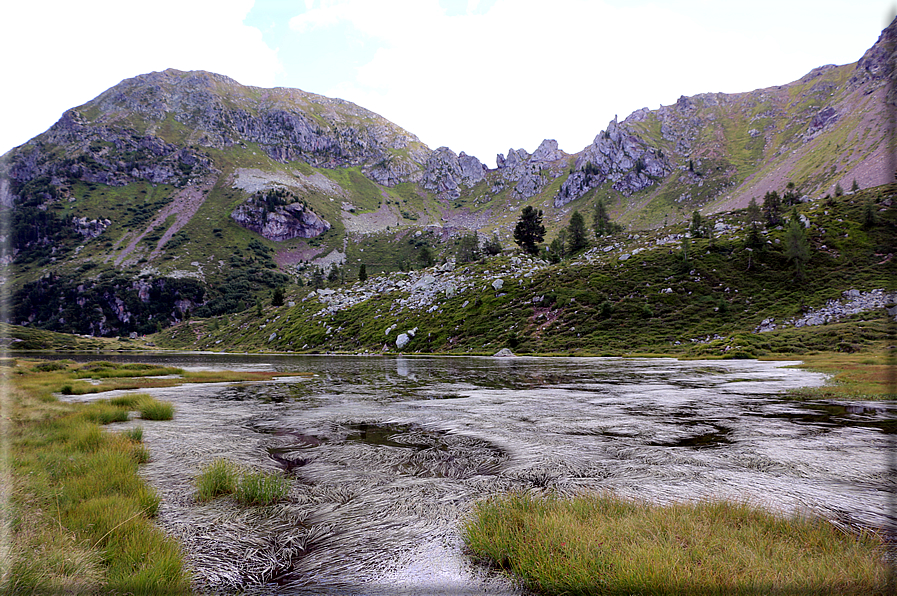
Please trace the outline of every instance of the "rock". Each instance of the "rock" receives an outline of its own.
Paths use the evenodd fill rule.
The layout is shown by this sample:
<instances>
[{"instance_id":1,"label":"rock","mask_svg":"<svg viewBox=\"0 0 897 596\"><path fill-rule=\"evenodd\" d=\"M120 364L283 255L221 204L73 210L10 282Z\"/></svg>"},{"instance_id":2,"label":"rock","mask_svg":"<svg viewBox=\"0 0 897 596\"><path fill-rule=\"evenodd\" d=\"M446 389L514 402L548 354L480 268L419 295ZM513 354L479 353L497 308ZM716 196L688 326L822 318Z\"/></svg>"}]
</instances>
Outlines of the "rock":
<instances>
[{"instance_id":1,"label":"rock","mask_svg":"<svg viewBox=\"0 0 897 596\"><path fill-rule=\"evenodd\" d=\"M476 157L467 155L463 152L458 156L450 149L446 147L441 147L431 153L424 168L422 184L427 190L434 191L445 198L457 198L460 194L459 187L463 185L470 188L485 178L486 168Z\"/></svg>"},{"instance_id":2,"label":"rock","mask_svg":"<svg viewBox=\"0 0 897 596\"><path fill-rule=\"evenodd\" d=\"M672 165L659 149L650 146L633 130L628 127L626 122L618 124L616 118L608 124L608 128L597 136L591 145L585 148L580 154L574 166L574 172L565 180L554 199L554 207L560 208L608 180L613 181L612 188L626 196L653 184L673 171Z\"/></svg>"},{"instance_id":3,"label":"rock","mask_svg":"<svg viewBox=\"0 0 897 596\"><path fill-rule=\"evenodd\" d=\"M317 215L302 203L294 203L286 205L278 205L272 209L266 202L262 193L257 193L231 213L232 219L245 228L255 232L267 239L277 241L281 241L297 238L313 238L330 229L331 224Z\"/></svg>"},{"instance_id":4,"label":"rock","mask_svg":"<svg viewBox=\"0 0 897 596\"><path fill-rule=\"evenodd\" d=\"M401 349L405 347L409 343L410 339L411 339L407 333L400 333L396 340L396 345L397 349Z\"/></svg>"},{"instance_id":5,"label":"rock","mask_svg":"<svg viewBox=\"0 0 897 596\"><path fill-rule=\"evenodd\" d=\"M520 198L529 198L539 193L550 180L561 175L565 169L566 163L566 154L558 149L557 141L550 139L545 139L532 155L521 149L509 149L507 158L499 154L496 160L498 170L503 181L516 183L514 187L515 194Z\"/></svg>"},{"instance_id":6,"label":"rock","mask_svg":"<svg viewBox=\"0 0 897 596\"><path fill-rule=\"evenodd\" d=\"M510 349L506 348L502 348L502 349L495 353L493 357L516 357L516 353L515 355Z\"/></svg>"},{"instance_id":7,"label":"rock","mask_svg":"<svg viewBox=\"0 0 897 596\"><path fill-rule=\"evenodd\" d=\"M497 291L502 289L503 285L504 284L503 279L500 278L493 281L492 284L493 289Z\"/></svg>"},{"instance_id":8,"label":"rock","mask_svg":"<svg viewBox=\"0 0 897 596\"><path fill-rule=\"evenodd\" d=\"M105 230L112 222L108 219L97 219L89 220L85 217L78 218L76 216L72 218L72 225L75 231L86 238L94 238L102 234Z\"/></svg>"}]
</instances>

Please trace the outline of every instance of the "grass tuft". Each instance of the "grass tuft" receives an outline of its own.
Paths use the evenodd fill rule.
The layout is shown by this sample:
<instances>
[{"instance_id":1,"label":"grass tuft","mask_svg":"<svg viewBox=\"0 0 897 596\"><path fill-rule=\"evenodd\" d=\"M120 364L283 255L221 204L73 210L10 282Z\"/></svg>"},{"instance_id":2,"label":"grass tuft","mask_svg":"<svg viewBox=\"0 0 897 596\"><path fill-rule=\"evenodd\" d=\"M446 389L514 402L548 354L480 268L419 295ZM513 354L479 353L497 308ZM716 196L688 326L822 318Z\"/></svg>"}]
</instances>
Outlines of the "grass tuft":
<instances>
[{"instance_id":1,"label":"grass tuft","mask_svg":"<svg viewBox=\"0 0 897 596\"><path fill-rule=\"evenodd\" d=\"M138 426L127 430L122 433L127 439L133 443L138 443L142 442L143 438L143 428L140 426Z\"/></svg>"},{"instance_id":2,"label":"grass tuft","mask_svg":"<svg viewBox=\"0 0 897 596\"><path fill-rule=\"evenodd\" d=\"M285 498L289 491L289 482L283 477L268 472L245 470L224 459L219 459L206 466L196 479L197 491L197 499L201 501L208 501L223 495L233 494L237 501L244 505L270 505Z\"/></svg>"},{"instance_id":3,"label":"grass tuft","mask_svg":"<svg viewBox=\"0 0 897 596\"><path fill-rule=\"evenodd\" d=\"M462 531L469 550L477 557L519 576L529 588L543 594L826 594L884 594L886 589L887 572L882 538L874 534L846 535L824 520L804 517L785 518L741 503L707 502L661 506L624 500L608 495L582 495L570 499L524 494L512 494L478 502Z\"/></svg>"},{"instance_id":4,"label":"grass tuft","mask_svg":"<svg viewBox=\"0 0 897 596\"><path fill-rule=\"evenodd\" d=\"M235 465L228 461L223 459L219 459L206 466L196 479L197 491L197 499L201 501L208 501L220 496L230 494L234 492L237 481L238 471Z\"/></svg>"},{"instance_id":5,"label":"grass tuft","mask_svg":"<svg viewBox=\"0 0 897 596\"><path fill-rule=\"evenodd\" d=\"M244 472L234 491L237 500L244 505L269 505L285 498L288 493L289 487L287 480L280 476L263 472Z\"/></svg>"},{"instance_id":6,"label":"grass tuft","mask_svg":"<svg viewBox=\"0 0 897 596\"><path fill-rule=\"evenodd\" d=\"M137 406L140 413L140 417L146 420L172 420L174 413L174 406L169 402L160 401L147 395L138 402Z\"/></svg>"}]
</instances>

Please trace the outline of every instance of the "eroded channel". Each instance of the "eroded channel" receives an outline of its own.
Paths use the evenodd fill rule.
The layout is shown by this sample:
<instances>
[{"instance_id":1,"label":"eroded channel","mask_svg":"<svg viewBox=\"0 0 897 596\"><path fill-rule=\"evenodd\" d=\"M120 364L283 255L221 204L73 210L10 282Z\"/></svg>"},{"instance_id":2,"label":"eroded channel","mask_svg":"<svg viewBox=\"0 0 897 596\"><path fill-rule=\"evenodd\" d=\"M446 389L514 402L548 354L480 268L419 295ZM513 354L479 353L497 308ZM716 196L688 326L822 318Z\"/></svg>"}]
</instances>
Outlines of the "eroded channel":
<instances>
[{"instance_id":1,"label":"eroded channel","mask_svg":"<svg viewBox=\"0 0 897 596\"><path fill-rule=\"evenodd\" d=\"M183 543L201 589L217 593L288 594L516 594L516 586L465 561L457 528L475 499L508 490L611 490L625 496L664 502L709 498L742 499L777 510L819 512L846 523L882 528L889 526L889 501L894 489L886 457L894 428L892 411L882 403L796 403L776 395L791 387L819 385L822 375L783 367L786 363L746 361L682 362L668 359L418 358L304 357L193 355L154 357L172 365L245 370L255 368L315 372L316 378L257 384L197 386L152 391L177 406L175 420L163 422L138 421L153 458L142 471L163 497L158 522ZM194 498L194 477L216 457L283 474L292 482L288 500L270 507L244 508L225 498L201 505Z\"/></svg>"}]
</instances>

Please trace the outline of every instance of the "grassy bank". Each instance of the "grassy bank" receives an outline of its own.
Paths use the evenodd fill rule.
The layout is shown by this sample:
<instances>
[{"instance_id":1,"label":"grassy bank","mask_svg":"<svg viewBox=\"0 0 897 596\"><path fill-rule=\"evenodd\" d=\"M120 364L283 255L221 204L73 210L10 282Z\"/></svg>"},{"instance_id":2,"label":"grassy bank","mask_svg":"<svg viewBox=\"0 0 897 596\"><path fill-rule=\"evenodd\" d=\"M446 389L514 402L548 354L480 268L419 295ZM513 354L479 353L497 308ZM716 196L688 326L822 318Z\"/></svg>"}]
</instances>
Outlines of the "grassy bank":
<instances>
[{"instance_id":1,"label":"grassy bank","mask_svg":"<svg viewBox=\"0 0 897 596\"><path fill-rule=\"evenodd\" d=\"M570 499L514 494L478 502L463 529L465 541L473 555L520 578L529 588L544 594L588 595L669 594L886 594L887 575L882 540L875 534L845 535L822 519L785 518L742 504L715 502L658 506L628 501L605 495L585 495Z\"/></svg>"},{"instance_id":2,"label":"grassy bank","mask_svg":"<svg viewBox=\"0 0 897 596\"><path fill-rule=\"evenodd\" d=\"M134 417L160 424L176 415L173 405L139 393L81 403L62 402L55 396L67 389L69 393L105 391L126 387L138 389L157 386L163 380L167 387L182 383L271 379L275 373L204 373L192 375L176 369L146 365L99 362L79 365L69 361L40 362L8 359L0 369L4 391L5 445L8 455L4 485L8 490L3 510L5 534L1 592L11 594L104 593L114 594L189 594L190 582L179 545L160 530L153 520L160 498L138 476L138 467L152 456L142 441L141 426L122 433L110 431L103 426ZM148 377L169 374L166 380Z\"/></svg>"},{"instance_id":3,"label":"grassy bank","mask_svg":"<svg viewBox=\"0 0 897 596\"><path fill-rule=\"evenodd\" d=\"M844 399L882 401L895 399L895 362L893 356L889 356L887 348L883 347L878 352L855 354L846 354L834 352L818 353L799 356L802 361L801 368L822 372L830 375L830 380L825 386L812 388L802 388L789 391L786 395L794 399Z\"/></svg>"}]
</instances>

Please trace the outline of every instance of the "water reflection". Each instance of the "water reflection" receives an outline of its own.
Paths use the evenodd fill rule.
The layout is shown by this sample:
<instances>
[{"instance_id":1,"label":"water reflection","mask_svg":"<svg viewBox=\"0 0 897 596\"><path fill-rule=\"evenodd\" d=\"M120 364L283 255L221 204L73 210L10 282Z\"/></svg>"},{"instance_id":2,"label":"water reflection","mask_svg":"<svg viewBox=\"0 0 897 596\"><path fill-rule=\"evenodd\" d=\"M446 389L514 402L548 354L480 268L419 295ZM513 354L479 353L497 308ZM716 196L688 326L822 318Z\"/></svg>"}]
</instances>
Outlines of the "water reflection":
<instances>
[{"instance_id":1,"label":"water reflection","mask_svg":"<svg viewBox=\"0 0 897 596\"><path fill-rule=\"evenodd\" d=\"M787 388L821 384L822 376L769 362L594 359L391 358L303 356L146 355L103 357L112 360L147 360L183 367L315 372L315 378L283 382L157 390L178 407L173 422L141 423L154 460L145 466L145 475L164 495L159 521L185 543L202 585L218 592L413 594L515 593L515 587L468 564L461 553L456 527L474 499L506 490L612 490L623 495L663 502L705 498L745 499L783 511L810 510L836 515L847 523L888 526L888 502L893 486L887 471L886 450L895 425L889 405L861 403L791 402L776 395ZM285 474L293 481L289 501L271 508L244 510L225 500L199 506L192 498L192 479L201 467L218 456Z\"/></svg>"}]
</instances>

